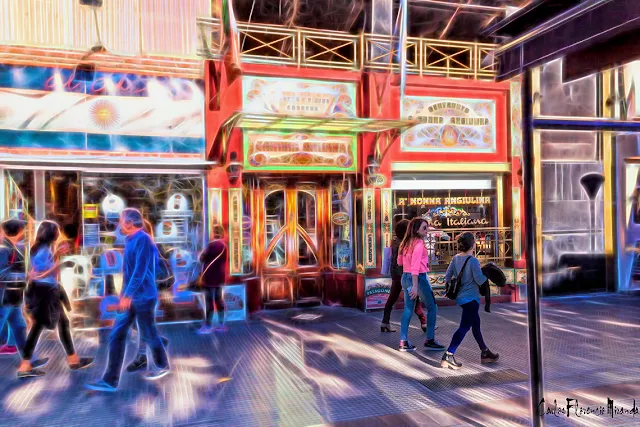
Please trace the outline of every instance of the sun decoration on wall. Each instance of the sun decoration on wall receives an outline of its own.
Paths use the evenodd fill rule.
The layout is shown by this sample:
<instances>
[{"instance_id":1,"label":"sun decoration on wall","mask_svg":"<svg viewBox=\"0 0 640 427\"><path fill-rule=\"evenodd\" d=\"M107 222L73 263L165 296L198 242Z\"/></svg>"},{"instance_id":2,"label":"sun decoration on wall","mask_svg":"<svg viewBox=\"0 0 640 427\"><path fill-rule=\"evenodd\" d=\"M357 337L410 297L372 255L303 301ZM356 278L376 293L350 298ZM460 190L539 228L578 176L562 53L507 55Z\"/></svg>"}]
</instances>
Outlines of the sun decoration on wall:
<instances>
[{"instance_id":1,"label":"sun decoration on wall","mask_svg":"<svg viewBox=\"0 0 640 427\"><path fill-rule=\"evenodd\" d=\"M90 117L94 124L103 130L112 130L118 123L120 118L116 106L110 102L105 100L98 100L90 107Z\"/></svg>"}]
</instances>

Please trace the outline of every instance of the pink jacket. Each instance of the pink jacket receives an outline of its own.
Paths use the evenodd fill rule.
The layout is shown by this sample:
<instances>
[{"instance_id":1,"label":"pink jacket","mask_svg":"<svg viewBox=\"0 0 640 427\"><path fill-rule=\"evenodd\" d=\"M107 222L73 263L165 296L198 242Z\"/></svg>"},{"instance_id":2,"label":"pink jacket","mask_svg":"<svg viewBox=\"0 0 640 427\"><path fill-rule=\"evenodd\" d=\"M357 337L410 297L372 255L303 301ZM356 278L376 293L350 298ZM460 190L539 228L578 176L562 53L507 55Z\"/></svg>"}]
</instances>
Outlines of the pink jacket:
<instances>
[{"instance_id":1,"label":"pink jacket","mask_svg":"<svg viewBox=\"0 0 640 427\"><path fill-rule=\"evenodd\" d=\"M424 242L418 239L415 239L411 247L402 253L399 253L397 261L399 266L403 266L403 273L409 273L413 275L417 275L421 273L426 273L429 271L428 264L428 252L425 248Z\"/></svg>"}]
</instances>

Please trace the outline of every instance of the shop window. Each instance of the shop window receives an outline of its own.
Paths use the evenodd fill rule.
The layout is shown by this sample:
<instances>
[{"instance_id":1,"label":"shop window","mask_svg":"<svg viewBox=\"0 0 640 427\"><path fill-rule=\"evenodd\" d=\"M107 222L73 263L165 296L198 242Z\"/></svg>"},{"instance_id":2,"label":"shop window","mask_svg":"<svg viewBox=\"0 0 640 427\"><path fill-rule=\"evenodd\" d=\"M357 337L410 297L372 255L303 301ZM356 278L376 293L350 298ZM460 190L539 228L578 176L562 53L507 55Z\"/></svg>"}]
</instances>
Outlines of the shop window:
<instances>
[{"instance_id":1,"label":"shop window","mask_svg":"<svg viewBox=\"0 0 640 427\"><path fill-rule=\"evenodd\" d=\"M267 253L266 267L273 268L284 267L287 263L286 239L287 235L286 230L287 220L285 208L286 208L285 193L283 189L269 193L264 199L265 209L265 246Z\"/></svg>"},{"instance_id":2,"label":"shop window","mask_svg":"<svg viewBox=\"0 0 640 427\"><path fill-rule=\"evenodd\" d=\"M91 261L93 268L92 277L84 288L74 290L74 295L79 298L105 295L107 291L116 292L121 284L121 254L125 239L118 227L119 216L123 209L129 207L136 208L140 210L163 256L170 262L175 278L175 289L189 283L204 241L203 180L202 176L180 175L109 175L92 174L83 176L82 180L83 200L82 209L83 233L82 237L83 247L82 251Z\"/></svg>"},{"instance_id":3,"label":"shop window","mask_svg":"<svg viewBox=\"0 0 640 427\"><path fill-rule=\"evenodd\" d=\"M550 62L541 67L540 108L541 115L548 116L583 117L595 117L597 100L596 93L596 79L595 75L590 76L577 80L569 82L563 82L563 59Z\"/></svg>"},{"instance_id":4,"label":"shop window","mask_svg":"<svg viewBox=\"0 0 640 427\"><path fill-rule=\"evenodd\" d=\"M34 172L29 170L13 170L9 171L5 171L5 180L7 203L7 213L8 217L16 217L26 219L35 217L35 183Z\"/></svg>"},{"instance_id":5,"label":"shop window","mask_svg":"<svg viewBox=\"0 0 640 427\"><path fill-rule=\"evenodd\" d=\"M79 174L75 172L54 171L45 173L45 215L46 219L54 221L59 225L62 232L71 244L72 253L76 254L80 253L81 246L81 233L82 215L80 207L81 189Z\"/></svg>"},{"instance_id":6,"label":"shop window","mask_svg":"<svg viewBox=\"0 0 640 427\"><path fill-rule=\"evenodd\" d=\"M351 183L349 179L332 180L331 187L331 260L333 269L346 270L351 270L353 267L353 235L352 231L353 217L353 197Z\"/></svg>"}]
</instances>

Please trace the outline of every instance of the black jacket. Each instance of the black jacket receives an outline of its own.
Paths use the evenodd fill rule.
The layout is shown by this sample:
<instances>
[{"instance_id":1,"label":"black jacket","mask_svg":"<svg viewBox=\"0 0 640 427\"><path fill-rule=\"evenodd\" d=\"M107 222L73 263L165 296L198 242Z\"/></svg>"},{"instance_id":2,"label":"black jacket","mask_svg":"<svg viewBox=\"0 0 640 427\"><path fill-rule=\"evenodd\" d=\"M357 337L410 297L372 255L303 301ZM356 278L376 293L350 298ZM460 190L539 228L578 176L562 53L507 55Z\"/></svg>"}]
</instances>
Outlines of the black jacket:
<instances>
[{"instance_id":1,"label":"black jacket","mask_svg":"<svg viewBox=\"0 0 640 427\"><path fill-rule=\"evenodd\" d=\"M485 311L490 313L491 295L491 291L490 287L489 280L498 286L501 287L505 286L506 282L506 277L502 271L499 267L492 263L489 263L481 268L482 272L488 279L480 288L480 294L485 297Z\"/></svg>"}]
</instances>

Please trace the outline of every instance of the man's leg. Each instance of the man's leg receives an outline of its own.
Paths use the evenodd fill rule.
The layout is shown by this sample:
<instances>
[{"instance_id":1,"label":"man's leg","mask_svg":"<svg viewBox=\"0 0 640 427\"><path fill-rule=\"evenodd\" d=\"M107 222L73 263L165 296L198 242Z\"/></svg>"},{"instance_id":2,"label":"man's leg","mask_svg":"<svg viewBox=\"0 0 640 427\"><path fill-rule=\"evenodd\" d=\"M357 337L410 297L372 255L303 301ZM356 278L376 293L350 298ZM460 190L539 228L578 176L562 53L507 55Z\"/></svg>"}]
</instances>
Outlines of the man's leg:
<instances>
[{"instance_id":1,"label":"man's leg","mask_svg":"<svg viewBox=\"0 0 640 427\"><path fill-rule=\"evenodd\" d=\"M136 312L133 304L125 313L119 314L109 337L109 351L107 367L103 376L103 381L113 387L117 387L119 382L120 375L123 363L124 355L126 348L126 341L129 330L136 318Z\"/></svg>"},{"instance_id":2,"label":"man's leg","mask_svg":"<svg viewBox=\"0 0 640 427\"><path fill-rule=\"evenodd\" d=\"M155 319L155 309L157 302L155 300L137 306L136 310L141 341L144 345L148 346L151 350L155 365L161 371L169 370L169 364L166 350L160 337L157 331Z\"/></svg>"},{"instance_id":3,"label":"man's leg","mask_svg":"<svg viewBox=\"0 0 640 427\"><path fill-rule=\"evenodd\" d=\"M19 307L7 307L8 314L7 318L7 322L16 345L19 351L23 354L26 343L26 322L23 315L22 311L22 307L18 306Z\"/></svg>"},{"instance_id":4,"label":"man's leg","mask_svg":"<svg viewBox=\"0 0 640 427\"><path fill-rule=\"evenodd\" d=\"M223 297L223 287L217 287L212 289L214 296L215 308L217 312L218 316L218 320L219 326L223 326L224 324L225 305ZM211 314L213 317L213 312Z\"/></svg>"}]
</instances>

